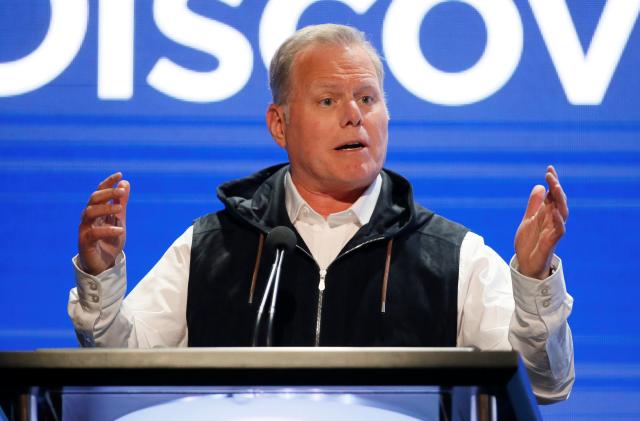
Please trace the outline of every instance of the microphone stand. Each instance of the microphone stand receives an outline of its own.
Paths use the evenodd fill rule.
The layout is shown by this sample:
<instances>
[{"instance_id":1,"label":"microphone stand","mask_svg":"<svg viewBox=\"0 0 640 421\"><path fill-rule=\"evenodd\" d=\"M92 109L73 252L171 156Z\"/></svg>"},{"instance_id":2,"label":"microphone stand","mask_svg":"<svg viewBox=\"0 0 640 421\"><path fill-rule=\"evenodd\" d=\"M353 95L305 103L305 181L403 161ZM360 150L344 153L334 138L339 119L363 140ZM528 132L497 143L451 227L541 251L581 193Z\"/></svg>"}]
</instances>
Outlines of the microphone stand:
<instances>
[{"instance_id":1,"label":"microphone stand","mask_svg":"<svg viewBox=\"0 0 640 421\"><path fill-rule=\"evenodd\" d=\"M252 344L253 347L257 346L257 339L260 325L262 317L268 296L269 295L274 278L276 278L276 273L277 271L279 276L280 265L284 254L284 250L276 249L276 255L268 280L267 284L258 312L254 329ZM272 318L270 316L270 326L272 322ZM272 298L272 306L274 305L274 301Z\"/></svg>"},{"instance_id":2,"label":"microphone stand","mask_svg":"<svg viewBox=\"0 0 640 421\"><path fill-rule=\"evenodd\" d=\"M277 267L275 275L275 282L271 299L271 303L269 313L269 318L267 332L267 343L266 343L268 347L272 346L272 329L275 310L276 299L279 285L280 274L281 270L282 263L284 259L284 250L280 250L280 258L277 264Z\"/></svg>"}]
</instances>

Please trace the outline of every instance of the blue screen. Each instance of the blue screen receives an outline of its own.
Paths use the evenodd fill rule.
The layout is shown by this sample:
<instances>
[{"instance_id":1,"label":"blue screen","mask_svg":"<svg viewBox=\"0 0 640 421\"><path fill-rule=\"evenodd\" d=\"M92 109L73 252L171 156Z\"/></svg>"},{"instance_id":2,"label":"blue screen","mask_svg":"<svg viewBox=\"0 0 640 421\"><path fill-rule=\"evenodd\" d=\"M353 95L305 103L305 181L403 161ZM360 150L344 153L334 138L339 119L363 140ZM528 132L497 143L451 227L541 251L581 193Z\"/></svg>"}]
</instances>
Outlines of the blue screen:
<instances>
[{"instance_id":1,"label":"blue screen","mask_svg":"<svg viewBox=\"0 0 640 421\"><path fill-rule=\"evenodd\" d=\"M575 301L570 323L574 337L577 381L570 401L543 410L547 417L631 417L640 414L640 336L634 311L640 294L636 220L640 217L640 79L636 68L640 60L639 0L426 1L352 0L339 1L161 0L0 0L0 240L2 271L0 286L0 348L4 350L78 346L65 307L74 281L71 259L77 251L77 231L81 211L99 182L114 171L122 171L132 187L127 219L128 290L132 289L171 243L200 215L221 209L215 189L222 182L288 159L267 132L263 116L270 101L266 64L274 48L298 27L331 21L356 26L365 33L384 58L386 98L391 116L386 166L412 181L417 202L478 232L506 261L513 255L513 238L533 185L543 183L547 164L555 165L569 199L570 213L566 235L558 245L568 289Z\"/></svg>"}]
</instances>

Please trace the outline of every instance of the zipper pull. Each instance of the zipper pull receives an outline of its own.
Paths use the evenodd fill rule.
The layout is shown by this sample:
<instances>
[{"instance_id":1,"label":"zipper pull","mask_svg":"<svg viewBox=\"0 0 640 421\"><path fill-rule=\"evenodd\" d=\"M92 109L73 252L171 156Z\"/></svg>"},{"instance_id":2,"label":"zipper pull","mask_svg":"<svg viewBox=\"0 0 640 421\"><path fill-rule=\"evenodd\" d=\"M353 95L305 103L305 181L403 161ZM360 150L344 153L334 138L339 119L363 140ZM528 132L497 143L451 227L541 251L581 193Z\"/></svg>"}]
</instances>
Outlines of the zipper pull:
<instances>
[{"instance_id":1,"label":"zipper pull","mask_svg":"<svg viewBox=\"0 0 640 421\"><path fill-rule=\"evenodd\" d=\"M327 270L325 269L321 269L320 272L319 289L320 291L324 291L325 289L325 279L327 272Z\"/></svg>"}]
</instances>

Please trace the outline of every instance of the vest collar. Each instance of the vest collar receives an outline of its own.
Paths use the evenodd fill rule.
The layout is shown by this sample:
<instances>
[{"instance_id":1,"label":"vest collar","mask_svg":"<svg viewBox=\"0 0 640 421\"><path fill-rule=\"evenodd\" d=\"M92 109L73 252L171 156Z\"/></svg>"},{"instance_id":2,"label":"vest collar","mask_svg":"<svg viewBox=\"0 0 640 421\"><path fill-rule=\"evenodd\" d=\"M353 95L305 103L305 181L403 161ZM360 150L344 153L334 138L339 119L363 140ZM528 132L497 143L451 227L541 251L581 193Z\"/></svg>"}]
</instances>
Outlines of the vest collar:
<instances>
[{"instance_id":1,"label":"vest collar","mask_svg":"<svg viewBox=\"0 0 640 421\"><path fill-rule=\"evenodd\" d=\"M217 194L231 215L244 221L266 234L277 226L286 226L293 229L285 204L285 186L284 179L289 169L289 164L280 164L262 170L248 177L223 183L218 189ZM346 247L350 247L377 238L390 238L423 223L432 213L414 204L411 186L406 179L391 171L384 169L381 173L382 184L379 196L369 222L363 226L349 242Z\"/></svg>"}]
</instances>

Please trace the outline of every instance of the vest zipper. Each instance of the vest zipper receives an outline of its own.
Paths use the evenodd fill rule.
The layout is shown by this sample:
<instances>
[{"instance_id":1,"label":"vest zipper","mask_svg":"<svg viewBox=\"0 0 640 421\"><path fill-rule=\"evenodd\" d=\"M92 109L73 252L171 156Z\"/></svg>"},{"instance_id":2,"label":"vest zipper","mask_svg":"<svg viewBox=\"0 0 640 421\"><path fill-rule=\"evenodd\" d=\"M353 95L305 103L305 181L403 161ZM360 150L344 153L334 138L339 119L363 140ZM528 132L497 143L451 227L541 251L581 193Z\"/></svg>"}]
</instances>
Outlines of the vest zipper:
<instances>
[{"instance_id":1,"label":"vest zipper","mask_svg":"<svg viewBox=\"0 0 640 421\"><path fill-rule=\"evenodd\" d=\"M325 287L325 281L327 270L325 269L320 269L317 263L311 254L297 244L296 247L309 257L315 264L319 271L318 300L316 322L316 328L314 346L319 346L322 311L323 294Z\"/></svg>"},{"instance_id":2,"label":"vest zipper","mask_svg":"<svg viewBox=\"0 0 640 421\"><path fill-rule=\"evenodd\" d=\"M317 314L316 323L315 346L317 347L319 346L321 325L323 296L325 288L325 281L327 270L322 268L319 273L320 277L319 279L318 292L318 299Z\"/></svg>"},{"instance_id":3,"label":"vest zipper","mask_svg":"<svg viewBox=\"0 0 640 421\"><path fill-rule=\"evenodd\" d=\"M384 239L384 237L378 237L360 244L346 251L340 255L336 257L332 263L325 269L320 269L319 272L318 299L315 340L314 346L318 347L320 342L321 327L322 321L322 311L323 299L324 291L326 286L325 282L328 269L332 266L334 262L353 251L361 247L370 243ZM313 258L305 250L301 248L306 254Z\"/></svg>"}]
</instances>

